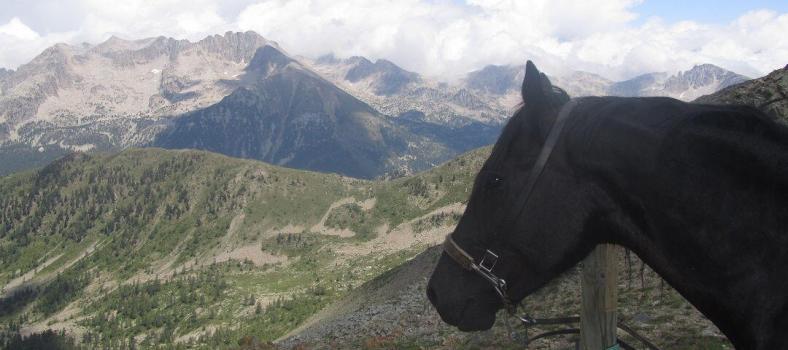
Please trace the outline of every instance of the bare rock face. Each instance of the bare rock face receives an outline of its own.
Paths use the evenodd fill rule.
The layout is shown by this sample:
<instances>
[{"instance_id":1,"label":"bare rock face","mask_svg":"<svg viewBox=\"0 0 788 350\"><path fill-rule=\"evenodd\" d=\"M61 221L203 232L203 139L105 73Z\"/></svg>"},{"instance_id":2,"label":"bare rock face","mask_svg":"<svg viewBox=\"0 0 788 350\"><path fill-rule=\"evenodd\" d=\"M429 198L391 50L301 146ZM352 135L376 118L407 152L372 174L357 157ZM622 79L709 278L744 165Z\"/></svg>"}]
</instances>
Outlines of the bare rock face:
<instances>
[{"instance_id":1,"label":"bare rock face","mask_svg":"<svg viewBox=\"0 0 788 350\"><path fill-rule=\"evenodd\" d=\"M646 73L630 79L611 84L607 92L608 95L627 97L637 97L647 95L657 95L657 87L667 79L667 73Z\"/></svg>"},{"instance_id":2,"label":"bare rock face","mask_svg":"<svg viewBox=\"0 0 788 350\"><path fill-rule=\"evenodd\" d=\"M256 50L270 42L253 32L239 33L229 32L223 35L213 35L197 42L161 37L130 41L115 37L95 46L88 45L74 46L62 44L55 45L15 71L0 72L0 142L24 143L34 147L47 147L40 140L49 139L62 147L73 150L98 148L106 146L75 139L62 130L78 126L106 136L110 147L125 147L141 142L139 129L144 124L211 105L232 92L234 86L226 81L237 80Z\"/></svg>"},{"instance_id":3,"label":"bare rock face","mask_svg":"<svg viewBox=\"0 0 788 350\"><path fill-rule=\"evenodd\" d=\"M462 85L435 81L404 69L387 60L379 59L374 62L363 57L354 57L340 59L332 55L327 55L314 60L304 60L310 69L318 73L340 88L366 103L386 116L390 122L404 129L411 134L428 139L448 148L450 152L457 154L495 142L504 123L511 115L519 100L479 93ZM419 168L408 166L406 170ZM397 171L386 174L401 173Z\"/></svg>"},{"instance_id":4,"label":"bare rock face","mask_svg":"<svg viewBox=\"0 0 788 350\"><path fill-rule=\"evenodd\" d=\"M332 84L273 46L267 45L256 51L242 78L243 85L217 104L184 115L174 120L168 128L157 136L155 145L166 148L192 148L208 150L237 157L250 158L297 168L336 173L363 178L372 178L405 168L407 172L424 169L455 154L444 145L413 133L391 121L373 108Z\"/></svg>"},{"instance_id":5,"label":"bare rock face","mask_svg":"<svg viewBox=\"0 0 788 350\"><path fill-rule=\"evenodd\" d=\"M601 96L609 94L608 91L613 82L603 77L592 73L580 71L576 71L564 76L549 77L554 85L558 86L565 90L570 96Z\"/></svg>"},{"instance_id":6,"label":"bare rock face","mask_svg":"<svg viewBox=\"0 0 788 350\"><path fill-rule=\"evenodd\" d=\"M390 95L401 92L409 83L419 82L420 78L418 74L407 71L384 59L380 59L373 63L362 57L357 59L357 63L346 72L345 79L353 83L372 77L376 78L374 89L375 94L380 95Z\"/></svg>"},{"instance_id":7,"label":"bare rock face","mask_svg":"<svg viewBox=\"0 0 788 350\"><path fill-rule=\"evenodd\" d=\"M500 65L489 65L480 70L471 72L466 76L466 84L470 89L490 94L503 95L515 91L519 91L519 88L522 83L522 78L524 70L524 66Z\"/></svg>"},{"instance_id":8,"label":"bare rock face","mask_svg":"<svg viewBox=\"0 0 788 350\"><path fill-rule=\"evenodd\" d=\"M517 102L503 100L498 96L488 96L469 89L461 84L449 84L433 80L408 71L385 59L379 59L373 62L366 58L357 56L341 59L331 55L325 55L315 60L307 62L311 68L341 88L369 104L386 115L394 117L415 112L424 114L424 120L433 124L454 127L461 127L479 123L491 126L501 126L510 115Z\"/></svg>"},{"instance_id":9,"label":"bare rock face","mask_svg":"<svg viewBox=\"0 0 788 350\"><path fill-rule=\"evenodd\" d=\"M643 75L621 82L615 83L610 87L609 94L620 96L667 96L686 101L690 101L700 96L718 91L732 85L749 80L749 78L710 64L697 65L687 71L680 72L674 75L669 75L665 73L651 73Z\"/></svg>"},{"instance_id":10,"label":"bare rock face","mask_svg":"<svg viewBox=\"0 0 788 350\"><path fill-rule=\"evenodd\" d=\"M715 93L700 97L694 101L698 103L719 104L736 104L753 106L782 122L788 124L788 65L785 68L776 70L764 77L733 85Z\"/></svg>"}]
</instances>

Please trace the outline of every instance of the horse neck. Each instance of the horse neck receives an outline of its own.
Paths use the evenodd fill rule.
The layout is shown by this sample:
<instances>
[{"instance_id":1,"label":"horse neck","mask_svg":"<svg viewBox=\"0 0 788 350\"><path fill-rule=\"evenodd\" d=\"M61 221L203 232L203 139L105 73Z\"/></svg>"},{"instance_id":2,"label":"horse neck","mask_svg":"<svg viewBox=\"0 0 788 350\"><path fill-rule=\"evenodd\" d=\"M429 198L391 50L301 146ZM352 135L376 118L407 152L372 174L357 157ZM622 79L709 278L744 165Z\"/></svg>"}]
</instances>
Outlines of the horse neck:
<instances>
[{"instance_id":1,"label":"horse neck","mask_svg":"<svg viewBox=\"0 0 788 350\"><path fill-rule=\"evenodd\" d=\"M600 203L611 217L613 236L607 240L626 246L637 254L700 311L713 321L737 347L750 349L769 348L788 348L788 343L781 342L788 330L788 248L788 179L788 130L774 126L744 110L686 104L671 100L600 99L596 114L586 117L576 129L595 132L578 133L574 139L576 154L573 161L600 190L594 196L595 203ZM694 119L677 117L685 115L699 115Z\"/></svg>"},{"instance_id":2,"label":"horse neck","mask_svg":"<svg viewBox=\"0 0 788 350\"><path fill-rule=\"evenodd\" d=\"M679 223L665 223L662 229L649 232L634 224L629 217L618 221L624 223L624 234L618 235L613 242L625 246L634 252L657 273L708 318L739 348L788 348L782 333L788 330L788 298L784 295L788 287L784 266L788 266L788 261L782 249L769 244L751 246L741 245L741 239L730 240L730 236L743 232L703 232L695 228L682 229Z\"/></svg>"}]
</instances>

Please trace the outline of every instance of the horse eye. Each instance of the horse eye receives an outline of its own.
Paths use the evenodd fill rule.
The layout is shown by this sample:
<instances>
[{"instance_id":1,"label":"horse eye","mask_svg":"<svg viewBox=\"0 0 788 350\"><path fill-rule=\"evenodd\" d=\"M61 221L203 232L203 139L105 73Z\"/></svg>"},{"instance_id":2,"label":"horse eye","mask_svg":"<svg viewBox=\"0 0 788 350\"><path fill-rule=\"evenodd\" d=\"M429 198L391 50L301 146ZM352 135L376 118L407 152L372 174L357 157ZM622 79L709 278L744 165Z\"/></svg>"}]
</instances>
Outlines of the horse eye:
<instances>
[{"instance_id":1,"label":"horse eye","mask_svg":"<svg viewBox=\"0 0 788 350\"><path fill-rule=\"evenodd\" d=\"M504 179L500 175L492 174L487 178L486 185L486 187L491 189L500 187L500 185L502 185Z\"/></svg>"}]
</instances>

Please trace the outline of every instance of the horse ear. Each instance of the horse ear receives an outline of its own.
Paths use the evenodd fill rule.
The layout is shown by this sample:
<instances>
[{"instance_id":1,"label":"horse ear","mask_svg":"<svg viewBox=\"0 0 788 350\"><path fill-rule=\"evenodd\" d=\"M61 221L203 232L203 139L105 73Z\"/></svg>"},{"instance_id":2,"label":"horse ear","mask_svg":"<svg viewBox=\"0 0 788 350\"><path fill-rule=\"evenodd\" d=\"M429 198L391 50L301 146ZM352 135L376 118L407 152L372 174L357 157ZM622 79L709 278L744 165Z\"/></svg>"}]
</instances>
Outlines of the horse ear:
<instances>
[{"instance_id":1,"label":"horse ear","mask_svg":"<svg viewBox=\"0 0 788 350\"><path fill-rule=\"evenodd\" d=\"M552 84L548 78L544 73L540 73L540 75L541 79L540 79L542 91L543 92L545 96L553 92L553 88Z\"/></svg>"},{"instance_id":2,"label":"horse ear","mask_svg":"<svg viewBox=\"0 0 788 350\"><path fill-rule=\"evenodd\" d=\"M523 101L526 105L533 106L542 105L544 98L544 87L541 76L543 75L538 70L532 61L528 60L525 69L525 75L522 87L522 95Z\"/></svg>"}]
</instances>

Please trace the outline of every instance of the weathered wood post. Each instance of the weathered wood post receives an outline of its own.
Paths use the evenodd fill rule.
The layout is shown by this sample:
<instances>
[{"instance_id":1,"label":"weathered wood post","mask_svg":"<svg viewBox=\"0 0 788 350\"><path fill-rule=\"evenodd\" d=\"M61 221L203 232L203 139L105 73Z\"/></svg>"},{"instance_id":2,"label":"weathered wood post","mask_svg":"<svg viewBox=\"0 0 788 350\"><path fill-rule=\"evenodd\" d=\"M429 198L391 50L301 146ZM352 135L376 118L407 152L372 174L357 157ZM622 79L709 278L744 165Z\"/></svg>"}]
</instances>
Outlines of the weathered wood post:
<instances>
[{"instance_id":1,"label":"weathered wood post","mask_svg":"<svg viewBox=\"0 0 788 350\"><path fill-rule=\"evenodd\" d=\"M580 334L580 350L607 350L617 344L616 330L617 326L617 267L616 256L617 250L613 244L603 244L597 246L583 262L583 267L581 275L582 296Z\"/></svg>"}]
</instances>

